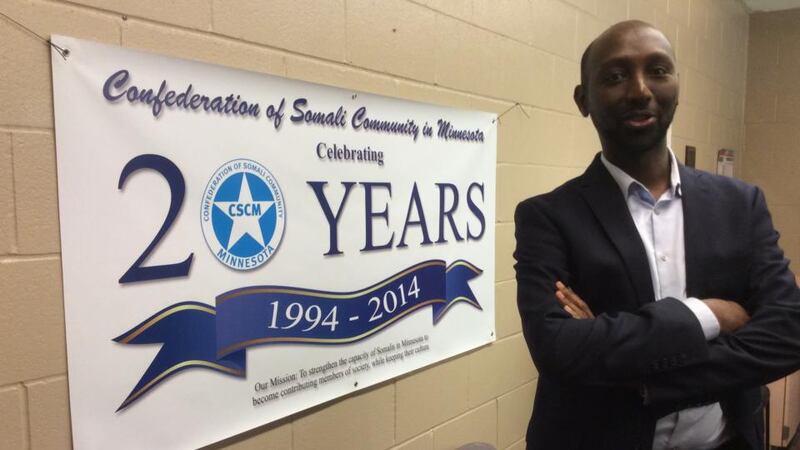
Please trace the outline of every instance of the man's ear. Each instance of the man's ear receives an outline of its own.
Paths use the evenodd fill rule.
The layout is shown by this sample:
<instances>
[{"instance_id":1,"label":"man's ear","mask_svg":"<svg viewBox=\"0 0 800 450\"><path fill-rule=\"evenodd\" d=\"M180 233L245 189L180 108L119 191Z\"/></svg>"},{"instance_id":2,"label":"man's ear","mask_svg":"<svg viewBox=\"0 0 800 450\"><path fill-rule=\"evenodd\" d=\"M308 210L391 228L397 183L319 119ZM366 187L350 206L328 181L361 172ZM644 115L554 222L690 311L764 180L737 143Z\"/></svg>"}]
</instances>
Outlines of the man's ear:
<instances>
[{"instance_id":1,"label":"man's ear","mask_svg":"<svg viewBox=\"0 0 800 450\"><path fill-rule=\"evenodd\" d=\"M588 108L586 102L586 98L585 91L582 84L581 86L580 84L575 86L573 96L573 98L579 110L584 117L588 117L589 113Z\"/></svg>"}]
</instances>

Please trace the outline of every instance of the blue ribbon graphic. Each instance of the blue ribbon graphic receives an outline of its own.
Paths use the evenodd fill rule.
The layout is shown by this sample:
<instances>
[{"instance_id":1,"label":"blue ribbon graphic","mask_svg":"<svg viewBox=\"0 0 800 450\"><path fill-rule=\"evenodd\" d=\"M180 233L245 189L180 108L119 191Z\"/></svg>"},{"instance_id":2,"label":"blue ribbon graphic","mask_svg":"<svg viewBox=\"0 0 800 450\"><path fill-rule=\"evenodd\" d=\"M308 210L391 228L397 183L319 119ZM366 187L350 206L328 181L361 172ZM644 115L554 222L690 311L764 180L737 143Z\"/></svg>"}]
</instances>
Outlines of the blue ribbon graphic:
<instances>
[{"instance_id":1,"label":"blue ribbon graphic","mask_svg":"<svg viewBox=\"0 0 800 450\"><path fill-rule=\"evenodd\" d=\"M114 340L123 344L164 344L137 384L117 410L123 410L167 378L187 368L201 367L240 377L246 377L245 349L250 346L281 343L295 343L317 345L336 345L354 342L373 335L414 312L431 305L434 326L452 305L463 301L478 309L482 309L467 282L481 274L482 270L462 259L447 266L444 260L429 260L414 265L380 282L359 291L341 293L282 286L252 286L226 292L216 297L216 307L197 302L182 302L161 310Z\"/></svg>"}]
</instances>

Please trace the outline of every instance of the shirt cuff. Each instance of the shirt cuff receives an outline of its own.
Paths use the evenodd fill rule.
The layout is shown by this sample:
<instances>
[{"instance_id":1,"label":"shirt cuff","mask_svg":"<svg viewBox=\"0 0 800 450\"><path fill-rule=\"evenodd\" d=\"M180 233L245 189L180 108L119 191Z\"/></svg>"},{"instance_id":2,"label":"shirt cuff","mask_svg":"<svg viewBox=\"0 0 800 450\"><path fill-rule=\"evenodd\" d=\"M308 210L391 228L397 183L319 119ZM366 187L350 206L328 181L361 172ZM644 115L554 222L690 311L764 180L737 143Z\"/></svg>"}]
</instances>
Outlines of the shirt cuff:
<instances>
[{"instance_id":1,"label":"shirt cuff","mask_svg":"<svg viewBox=\"0 0 800 450\"><path fill-rule=\"evenodd\" d=\"M690 297L682 301L693 313L700 323L704 335L707 341L710 341L718 337L720 333L720 326L716 317L709 307L702 301L694 297Z\"/></svg>"}]
</instances>

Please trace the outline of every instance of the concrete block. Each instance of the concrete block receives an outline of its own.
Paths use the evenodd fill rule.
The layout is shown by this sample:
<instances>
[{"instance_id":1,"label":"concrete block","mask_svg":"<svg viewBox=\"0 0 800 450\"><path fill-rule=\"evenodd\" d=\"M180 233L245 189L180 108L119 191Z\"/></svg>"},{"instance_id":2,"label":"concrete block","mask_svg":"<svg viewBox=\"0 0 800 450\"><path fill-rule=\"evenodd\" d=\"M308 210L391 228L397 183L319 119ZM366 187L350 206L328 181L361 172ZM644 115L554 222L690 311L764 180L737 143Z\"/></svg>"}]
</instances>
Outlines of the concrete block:
<instances>
[{"instance_id":1,"label":"concrete block","mask_svg":"<svg viewBox=\"0 0 800 450\"><path fill-rule=\"evenodd\" d=\"M572 115L579 115L579 111L573 99L574 87L580 83L580 69L578 63L564 58L554 57L554 70L552 87L549 90L549 95L547 103L543 106Z\"/></svg>"},{"instance_id":2,"label":"concrete block","mask_svg":"<svg viewBox=\"0 0 800 450\"><path fill-rule=\"evenodd\" d=\"M198 32L191 31L130 19L122 24L122 42L123 46L175 57L194 60L246 70L285 76L286 68L285 54L279 51L268 49L258 45L242 42Z\"/></svg>"},{"instance_id":3,"label":"concrete block","mask_svg":"<svg viewBox=\"0 0 800 450\"><path fill-rule=\"evenodd\" d=\"M469 355L469 403L471 407L475 407L500 396L536 378L537 373L531 359L529 351L522 335L519 334L500 340ZM500 366L503 370L497 370Z\"/></svg>"},{"instance_id":4,"label":"concrete block","mask_svg":"<svg viewBox=\"0 0 800 450\"><path fill-rule=\"evenodd\" d=\"M674 48L678 45L678 22L665 13L657 12L654 25L662 31Z\"/></svg>"},{"instance_id":5,"label":"concrete block","mask_svg":"<svg viewBox=\"0 0 800 450\"><path fill-rule=\"evenodd\" d=\"M2 436L2 444L3 448L14 449L20 449L27 448L28 433L27 426L25 399L25 394L21 385L14 385L3 388L0 388L0 436Z\"/></svg>"},{"instance_id":6,"label":"concrete block","mask_svg":"<svg viewBox=\"0 0 800 450\"><path fill-rule=\"evenodd\" d=\"M473 23L500 34L528 44L532 42L534 29L530 23L532 11L532 4L527 0L506 0L500 5L494 0L473 0Z\"/></svg>"},{"instance_id":7,"label":"concrete block","mask_svg":"<svg viewBox=\"0 0 800 450\"><path fill-rule=\"evenodd\" d=\"M781 233L782 237L787 236L800 236L800 210L799 205L769 205L770 212L772 216L773 224L777 231Z\"/></svg>"},{"instance_id":8,"label":"concrete block","mask_svg":"<svg viewBox=\"0 0 800 450\"><path fill-rule=\"evenodd\" d=\"M436 84L464 91L487 94L496 89L496 66L499 61L497 54L500 37L492 33L443 15L436 15L435 49L436 71Z\"/></svg>"},{"instance_id":9,"label":"concrete block","mask_svg":"<svg viewBox=\"0 0 800 450\"><path fill-rule=\"evenodd\" d=\"M689 28L697 34L699 38L707 38L707 22L709 19L709 11L706 2L696 1L692 1L689 5Z\"/></svg>"},{"instance_id":10,"label":"concrete block","mask_svg":"<svg viewBox=\"0 0 800 450\"><path fill-rule=\"evenodd\" d=\"M796 235L782 235L780 239L779 244L784 253L785 257L790 261L790 267L796 274L800 264L800 236Z\"/></svg>"},{"instance_id":11,"label":"concrete block","mask_svg":"<svg viewBox=\"0 0 800 450\"><path fill-rule=\"evenodd\" d=\"M212 28L214 32L240 39L290 51L336 61L345 61L345 0L317 2L312 0L273 0L267 4L259 0L212 0L213 14Z\"/></svg>"},{"instance_id":12,"label":"concrete block","mask_svg":"<svg viewBox=\"0 0 800 450\"><path fill-rule=\"evenodd\" d=\"M505 448L505 450L525 450L526 448L526 443L525 439L522 439Z\"/></svg>"},{"instance_id":13,"label":"concrete block","mask_svg":"<svg viewBox=\"0 0 800 450\"><path fill-rule=\"evenodd\" d=\"M514 280L501 282L496 284L495 291L496 337L501 339L521 332L521 321L517 305L517 286Z\"/></svg>"},{"instance_id":14,"label":"concrete block","mask_svg":"<svg viewBox=\"0 0 800 450\"><path fill-rule=\"evenodd\" d=\"M598 15L598 0L563 0L582 10L594 16ZM601 6L605 7L605 1L603 1Z\"/></svg>"},{"instance_id":15,"label":"concrete block","mask_svg":"<svg viewBox=\"0 0 800 450\"><path fill-rule=\"evenodd\" d=\"M694 145L693 142L680 137L673 136L671 140L670 147L673 151L676 157L680 163L685 163L685 145Z\"/></svg>"},{"instance_id":16,"label":"concrete block","mask_svg":"<svg viewBox=\"0 0 800 450\"><path fill-rule=\"evenodd\" d=\"M533 402L536 390L536 382L530 382L502 396L497 399L498 417L498 447L502 448L509 446L525 437L529 420L531 416Z\"/></svg>"},{"instance_id":17,"label":"concrete block","mask_svg":"<svg viewBox=\"0 0 800 450\"><path fill-rule=\"evenodd\" d=\"M774 120L783 123L792 123L796 125L800 122L797 117L800 117L800 93L795 90L787 90L782 92L778 95L770 96L770 99L775 99L775 111ZM766 104L765 106L764 117L767 117L766 113L768 112Z\"/></svg>"},{"instance_id":18,"label":"concrete block","mask_svg":"<svg viewBox=\"0 0 800 450\"><path fill-rule=\"evenodd\" d=\"M435 75L435 52L431 44L431 36L435 35L435 12L426 7L400 0L379 1L375 0L351 0L346 3L347 61L353 65L369 68L381 72L433 83Z\"/></svg>"},{"instance_id":19,"label":"concrete block","mask_svg":"<svg viewBox=\"0 0 800 450\"><path fill-rule=\"evenodd\" d=\"M607 27L598 19L592 14L579 10L578 15L576 50L574 57L572 58L575 63L579 62L584 52L590 43L602 33Z\"/></svg>"},{"instance_id":20,"label":"concrete block","mask_svg":"<svg viewBox=\"0 0 800 450\"><path fill-rule=\"evenodd\" d=\"M598 3L597 17L602 21L605 27L607 27L621 21L627 20L628 16L628 0L604 0Z\"/></svg>"},{"instance_id":21,"label":"concrete block","mask_svg":"<svg viewBox=\"0 0 800 450\"><path fill-rule=\"evenodd\" d=\"M28 407L29 413L31 446L31 450L50 449L65 449L71 447L71 433L68 390L66 377L61 376L56 378L32 382L25 384L28 394Z\"/></svg>"},{"instance_id":22,"label":"concrete block","mask_svg":"<svg viewBox=\"0 0 800 450\"><path fill-rule=\"evenodd\" d=\"M55 253L60 250L60 231L59 227L55 145L53 135L49 133L13 133L13 149L16 212L17 218L17 244L19 252L23 254L36 254Z\"/></svg>"},{"instance_id":23,"label":"concrete block","mask_svg":"<svg viewBox=\"0 0 800 450\"><path fill-rule=\"evenodd\" d=\"M390 76L378 74L355 68L344 64L327 62L318 59L292 55L286 55L286 75L290 78L347 89L351 89L355 92L366 92L397 97L397 86Z\"/></svg>"},{"instance_id":24,"label":"concrete block","mask_svg":"<svg viewBox=\"0 0 800 450\"><path fill-rule=\"evenodd\" d=\"M0 385L49 376L66 372L66 353L60 260L50 257L31 260L0 262L0 284L3 288L4 293L0 300L0 360L11 363L0 365Z\"/></svg>"},{"instance_id":25,"label":"concrete block","mask_svg":"<svg viewBox=\"0 0 800 450\"><path fill-rule=\"evenodd\" d=\"M698 38L696 33L688 27L679 23L678 28L677 42L673 43L675 44L676 57L681 63L690 67L697 67L698 49Z\"/></svg>"},{"instance_id":26,"label":"concrete block","mask_svg":"<svg viewBox=\"0 0 800 450\"><path fill-rule=\"evenodd\" d=\"M336 401L323 409L318 410L297 419L292 424L293 450L312 450L335 447L339 448L371 450L388 448L394 443L395 405L395 384L389 384L370 389L364 392Z\"/></svg>"},{"instance_id":27,"label":"concrete block","mask_svg":"<svg viewBox=\"0 0 800 450\"><path fill-rule=\"evenodd\" d=\"M544 108L555 109L557 104L553 97L552 91L556 85L554 77L555 57L545 52L502 37L497 37L504 45L499 48L497 56L498 58L494 76L497 81L494 92L486 92L491 95L528 105L536 105Z\"/></svg>"},{"instance_id":28,"label":"concrete block","mask_svg":"<svg viewBox=\"0 0 800 450\"><path fill-rule=\"evenodd\" d=\"M53 128L52 89L50 55L50 47L15 25L0 19L0 38L4 49L0 54L0 100L3 106L0 110L0 125ZM120 18L67 5L26 0L8 0L3 3L3 13L22 23L39 35L49 38L51 34L62 34L107 43L118 44Z\"/></svg>"},{"instance_id":29,"label":"concrete block","mask_svg":"<svg viewBox=\"0 0 800 450\"><path fill-rule=\"evenodd\" d=\"M710 95L708 87L712 82L705 76L698 71L690 67L684 65L685 69L679 73L680 81L680 99L681 107L686 104L690 104L697 107L702 110L712 110L717 105L712 104L711 99L707 96Z\"/></svg>"},{"instance_id":30,"label":"concrete block","mask_svg":"<svg viewBox=\"0 0 800 450\"><path fill-rule=\"evenodd\" d=\"M215 448L220 448L228 450L251 450L274 449L292 449L292 423L281 421L276 424L270 424L242 434L222 442L215 445Z\"/></svg>"},{"instance_id":31,"label":"concrete block","mask_svg":"<svg viewBox=\"0 0 800 450\"><path fill-rule=\"evenodd\" d=\"M153 20L159 22L177 25L184 27L210 31L212 10L210 0L174 0L166 2L155 0L143 0L132 2L124 0L73 0L77 3L130 17L139 17Z\"/></svg>"},{"instance_id":32,"label":"concrete block","mask_svg":"<svg viewBox=\"0 0 800 450\"><path fill-rule=\"evenodd\" d=\"M394 80L394 95L400 98L415 101L456 108L471 109L490 112L494 112L494 110L487 106L486 101L476 106L475 101L478 97L428 84L413 81L403 80Z\"/></svg>"},{"instance_id":33,"label":"concrete block","mask_svg":"<svg viewBox=\"0 0 800 450\"><path fill-rule=\"evenodd\" d=\"M765 151L773 154L773 166L785 166L788 158L792 158L797 152L792 150L800 140L800 130L795 125L782 123L775 123L773 124L765 123L763 124L748 124L746 136L747 142L746 147L748 151L762 152ZM796 166L792 168L796 171Z\"/></svg>"},{"instance_id":34,"label":"concrete block","mask_svg":"<svg viewBox=\"0 0 800 450\"><path fill-rule=\"evenodd\" d=\"M582 173L584 169L588 166L596 155L601 150L601 146L597 132L593 125L590 118L584 118L581 116L573 117L571 130L572 142L572 156L570 162L570 166L582 169L577 173Z\"/></svg>"},{"instance_id":35,"label":"concrete block","mask_svg":"<svg viewBox=\"0 0 800 450\"><path fill-rule=\"evenodd\" d=\"M472 22L473 18L473 1L457 0L408 0L426 6L432 9L467 22Z\"/></svg>"},{"instance_id":36,"label":"concrete block","mask_svg":"<svg viewBox=\"0 0 800 450\"><path fill-rule=\"evenodd\" d=\"M578 13L577 9L558 0L532 0L532 26L533 32L532 41L533 45L542 50L570 59L575 59L576 49L577 19Z\"/></svg>"},{"instance_id":37,"label":"concrete block","mask_svg":"<svg viewBox=\"0 0 800 450\"><path fill-rule=\"evenodd\" d=\"M762 141L758 138L763 138L765 133L758 124L747 124L745 132L745 144L742 159L743 176L746 181L757 184L765 178L770 176L771 169L773 164L772 157L772 152L767 148L761 146Z\"/></svg>"},{"instance_id":38,"label":"concrete block","mask_svg":"<svg viewBox=\"0 0 800 450\"><path fill-rule=\"evenodd\" d=\"M433 432L428 432L407 441L403 443L392 448L392 450L433 450Z\"/></svg>"},{"instance_id":39,"label":"concrete block","mask_svg":"<svg viewBox=\"0 0 800 450\"><path fill-rule=\"evenodd\" d=\"M674 19L680 24L686 27L690 27L690 3L693 3L689 0L668 0L668 4L667 9L668 15Z\"/></svg>"},{"instance_id":40,"label":"concrete block","mask_svg":"<svg viewBox=\"0 0 800 450\"><path fill-rule=\"evenodd\" d=\"M707 2L709 9L709 18L706 25L706 36L709 40L712 46L711 48L714 53L718 52L723 48L722 35L722 19L719 12L718 3L716 2Z\"/></svg>"},{"instance_id":41,"label":"concrete block","mask_svg":"<svg viewBox=\"0 0 800 450\"><path fill-rule=\"evenodd\" d=\"M498 282L512 280L516 277L513 267L514 261L512 256L515 247L514 228L514 223L500 223L496 225L496 239L495 262L495 280Z\"/></svg>"},{"instance_id":42,"label":"concrete block","mask_svg":"<svg viewBox=\"0 0 800 450\"><path fill-rule=\"evenodd\" d=\"M709 119L710 129L708 142L712 143L717 149L722 148L728 148L737 150L741 150L743 146L740 130L740 122L738 121L717 116L713 116Z\"/></svg>"},{"instance_id":43,"label":"concrete block","mask_svg":"<svg viewBox=\"0 0 800 450\"><path fill-rule=\"evenodd\" d=\"M12 150L12 142L10 133L0 133L0 255L8 254L15 252L16 244L16 226L14 196Z\"/></svg>"},{"instance_id":44,"label":"concrete block","mask_svg":"<svg viewBox=\"0 0 800 450\"><path fill-rule=\"evenodd\" d=\"M629 1L628 8L628 18L631 19L641 20L655 25L656 15L656 10L651 1L634 1Z\"/></svg>"},{"instance_id":45,"label":"concrete block","mask_svg":"<svg viewBox=\"0 0 800 450\"><path fill-rule=\"evenodd\" d=\"M437 23L436 46L436 84L467 92L485 95L520 103L541 105L547 101L548 90L552 84L553 68L552 56L514 40L439 14L436 18Z\"/></svg>"},{"instance_id":46,"label":"concrete block","mask_svg":"<svg viewBox=\"0 0 800 450\"><path fill-rule=\"evenodd\" d=\"M763 83L751 82L747 89L744 112L744 119L746 123L776 122L778 119L778 94L773 87L766 79Z\"/></svg>"},{"instance_id":47,"label":"concrete block","mask_svg":"<svg viewBox=\"0 0 800 450\"><path fill-rule=\"evenodd\" d=\"M714 41L706 36L706 38L698 37L698 52L697 69L701 72L707 74L711 73L711 68L713 56L716 50L715 49Z\"/></svg>"},{"instance_id":48,"label":"concrete block","mask_svg":"<svg viewBox=\"0 0 800 450\"><path fill-rule=\"evenodd\" d=\"M703 170L712 173L716 173L717 155L717 151L720 149L716 147L711 147L715 144L702 145L697 147L696 158L696 169Z\"/></svg>"},{"instance_id":49,"label":"concrete block","mask_svg":"<svg viewBox=\"0 0 800 450\"><path fill-rule=\"evenodd\" d=\"M675 114L672 125L672 131L674 135L688 139L692 139L695 135L695 123L696 109L689 104L681 104L678 108Z\"/></svg>"},{"instance_id":50,"label":"concrete block","mask_svg":"<svg viewBox=\"0 0 800 450\"><path fill-rule=\"evenodd\" d=\"M396 382L396 442L403 442L450 419L469 410L467 401L469 364L468 357L462 356L402 378Z\"/></svg>"},{"instance_id":51,"label":"concrete block","mask_svg":"<svg viewBox=\"0 0 800 450\"><path fill-rule=\"evenodd\" d=\"M559 186L570 179L582 173L584 168L538 166L526 165L513 165L499 164L498 172L497 220L504 223L513 223L513 217L516 206L521 201L532 196L548 192Z\"/></svg>"},{"instance_id":52,"label":"concrete block","mask_svg":"<svg viewBox=\"0 0 800 450\"><path fill-rule=\"evenodd\" d=\"M769 175L762 179L752 180L763 189L769 205L775 204L800 205L800 191L790 184L785 182L795 176L797 168L784 165L772 166Z\"/></svg>"},{"instance_id":53,"label":"concrete block","mask_svg":"<svg viewBox=\"0 0 800 450\"><path fill-rule=\"evenodd\" d=\"M571 128L573 117L565 114L530 108L526 108L524 112L519 108L513 108L500 119L501 127L500 131L504 145L498 152L498 162L510 163L558 165L566 165L570 163L571 148L569 135Z\"/></svg>"},{"instance_id":54,"label":"concrete block","mask_svg":"<svg viewBox=\"0 0 800 450\"><path fill-rule=\"evenodd\" d=\"M434 450L452 450L469 443L480 442L496 445L497 435L497 409L496 402L491 401L434 429Z\"/></svg>"}]
</instances>

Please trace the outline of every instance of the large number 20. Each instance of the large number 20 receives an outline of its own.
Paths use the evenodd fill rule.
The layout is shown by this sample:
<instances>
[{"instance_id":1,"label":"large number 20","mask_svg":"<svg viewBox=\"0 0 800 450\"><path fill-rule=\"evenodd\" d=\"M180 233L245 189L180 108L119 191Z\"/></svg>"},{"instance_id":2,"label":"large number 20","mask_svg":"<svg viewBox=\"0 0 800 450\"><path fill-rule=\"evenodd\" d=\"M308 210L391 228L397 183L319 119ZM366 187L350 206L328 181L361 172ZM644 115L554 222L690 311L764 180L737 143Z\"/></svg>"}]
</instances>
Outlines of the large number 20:
<instances>
[{"instance_id":1,"label":"large number 20","mask_svg":"<svg viewBox=\"0 0 800 450\"><path fill-rule=\"evenodd\" d=\"M151 266L141 266L144 261L156 247L176 218L183 202L185 191L185 184L183 176L178 167L170 160L162 156L151 154L144 154L136 157L129 161L121 172L118 184L118 189L122 189L129 175L141 169L153 169L163 176L168 182L171 196L169 210L162 226L150 244L119 280L119 283L126 283L169 278L187 276L193 259L193 252L183 261L179 263Z\"/></svg>"}]
</instances>

